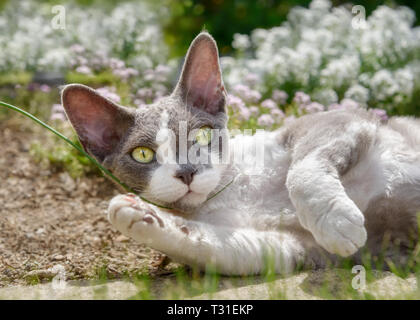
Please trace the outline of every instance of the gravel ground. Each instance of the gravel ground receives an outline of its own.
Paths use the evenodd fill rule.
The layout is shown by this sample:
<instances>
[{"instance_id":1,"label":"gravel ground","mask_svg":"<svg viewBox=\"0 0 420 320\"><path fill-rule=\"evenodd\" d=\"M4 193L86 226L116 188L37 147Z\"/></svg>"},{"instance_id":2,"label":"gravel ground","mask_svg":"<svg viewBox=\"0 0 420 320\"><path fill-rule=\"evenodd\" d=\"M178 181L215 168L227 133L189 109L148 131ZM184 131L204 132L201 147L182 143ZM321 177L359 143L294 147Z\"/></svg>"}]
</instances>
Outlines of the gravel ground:
<instances>
[{"instance_id":1,"label":"gravel ground","mask_svg":"<svg viewBox=\"0 0 420 320\"><path fill-rule=\"evenodd\" d=\"M1 147L0 163L0 287L12 284L26 284L46 280L55 274L50 269L61 264L65 269L67 279L94 279L104 275L108 278L119 278L129 275L165 272L161 264L164 257L158 253L125 237L111 227L106 218L106 210L109 200L118 192L112 183L102 177L90 177L74 180L65 172L54 172L54 168L43 168L29 155L29 147L34 140L48 139L48 133L44 138L44 133L23 128L21 122L3 121L0 125L0 143Z\"/></svg>"}]
</instances>

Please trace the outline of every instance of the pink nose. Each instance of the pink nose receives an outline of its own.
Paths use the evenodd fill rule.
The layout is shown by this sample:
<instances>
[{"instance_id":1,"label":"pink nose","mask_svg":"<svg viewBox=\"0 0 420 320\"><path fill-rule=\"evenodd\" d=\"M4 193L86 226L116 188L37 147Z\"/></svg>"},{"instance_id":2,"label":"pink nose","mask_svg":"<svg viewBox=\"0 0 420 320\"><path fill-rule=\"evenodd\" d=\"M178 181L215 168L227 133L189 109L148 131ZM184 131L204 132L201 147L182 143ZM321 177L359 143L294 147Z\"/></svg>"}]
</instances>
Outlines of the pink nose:
<instances>
[{"instance_id":1,"label":"pink nose","mask_svg":"<svg viewBox=\"0 0 420 320\"><path fill-rule=\"evenodd\" d=\"M196 169L193 168L189 166L183 166L185 167L181 167L181 169L176 172L175 177L178 178L183 181L184 184L189 185L190 185L193 179L195 172L196 174Z\"/></svg>"}]
</instances>

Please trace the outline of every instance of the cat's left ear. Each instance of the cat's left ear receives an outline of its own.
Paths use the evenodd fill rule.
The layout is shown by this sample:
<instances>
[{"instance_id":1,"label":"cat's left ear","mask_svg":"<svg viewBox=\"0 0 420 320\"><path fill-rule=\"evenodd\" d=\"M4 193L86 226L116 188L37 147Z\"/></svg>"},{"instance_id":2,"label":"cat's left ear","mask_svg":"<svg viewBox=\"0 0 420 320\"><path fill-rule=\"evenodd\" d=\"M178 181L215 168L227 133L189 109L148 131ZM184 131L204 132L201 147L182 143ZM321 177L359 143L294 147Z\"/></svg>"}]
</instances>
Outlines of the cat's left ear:
<instances>
[{"instance_id":1,"label":"cat's left ear","mask_svg":"<svg viewBox=\"0 0 420 320\"><path fill-rule=\"evenodd\" d=\"M222 79L217 46L213 38L207 32L202 32L194 39L187 53L182 73L179 81L175 89L174 94L180 95L187 106L192 106L200 109L214 115L220 112L225 112L226 93Z\"/></svg>"}]
</instances>

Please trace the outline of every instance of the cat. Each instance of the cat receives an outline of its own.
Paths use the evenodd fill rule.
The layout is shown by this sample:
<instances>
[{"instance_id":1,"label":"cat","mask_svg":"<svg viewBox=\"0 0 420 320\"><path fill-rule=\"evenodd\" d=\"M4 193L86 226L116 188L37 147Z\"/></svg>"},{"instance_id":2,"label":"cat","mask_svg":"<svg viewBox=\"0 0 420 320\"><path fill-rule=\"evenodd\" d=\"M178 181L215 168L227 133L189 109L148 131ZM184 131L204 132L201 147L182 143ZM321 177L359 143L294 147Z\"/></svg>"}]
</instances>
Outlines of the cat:
<instances>
[{"instance_id":1,"label":"cat","mask_svg":"<svg viewBox=\"0 0 420 320\"><path fill-rule=\"evenodd\" d=\"M172 94L152 104L136 109L117 105L84 85L72 84L65 86L62 92L62 104L84 148L105 167L143 198L131 193L115 196L109 204L108 217L111 224L123 234L164 253L176 261L203 269L210 265L225 275L250 275L263 273L269 256L275 272L287 274L301 267L318 268L345 256L359 262L364 249L378 256L387 242L397 244L400 252L410 249L417 240L417 213L420 209L420 121L410 117L394 117L384 124L373 114L365 110L351 111L338 110L306 115L262 136L237 135L231 138L226 130L228 117L225 107L227 94L223 83L216 41L206 32L202 32L193 41L187 53L179 81ZM193 149L210 161L194 163L181 157L181 151L164 155L161 146L166 140L180 148L182 131L194 132L184 148ZM238 149L245 155L261 150L264 161L259 173L248 173L250 164L234 154ZM221 132L216 139L211 135L212 129ZM157 161L166 157L173 161Z\"/></svg>"}]
</instances>

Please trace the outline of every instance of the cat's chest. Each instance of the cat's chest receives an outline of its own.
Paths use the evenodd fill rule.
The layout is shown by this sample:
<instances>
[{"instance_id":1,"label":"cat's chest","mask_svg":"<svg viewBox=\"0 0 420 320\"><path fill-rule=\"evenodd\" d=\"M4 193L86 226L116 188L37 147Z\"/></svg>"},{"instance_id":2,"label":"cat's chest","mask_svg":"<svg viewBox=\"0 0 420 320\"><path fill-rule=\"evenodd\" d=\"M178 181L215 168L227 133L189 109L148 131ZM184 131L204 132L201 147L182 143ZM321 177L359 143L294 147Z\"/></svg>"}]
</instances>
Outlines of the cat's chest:
<instances>
[{"instance_id":1,"label":"cat's chest","mask_svg":"<svg viewBox=\"0 0 420 320\"><path fill-rule=\"evenodd\" d=\"M241 213L241 216L270 215L278 215L285 212L290 213L294 212L294 208L290 201L288 191L285 185L287 174L290 164L290 155L276 142L276 132L271 132L260 136L238 136L230 141L230 145L232 152L231 157L233 165L234 175L234 182L227 188L210 201L200 210L202 214L220 211L237 211Z\"/></svg>"}]
</instances>

